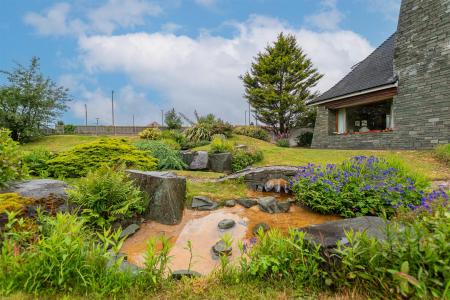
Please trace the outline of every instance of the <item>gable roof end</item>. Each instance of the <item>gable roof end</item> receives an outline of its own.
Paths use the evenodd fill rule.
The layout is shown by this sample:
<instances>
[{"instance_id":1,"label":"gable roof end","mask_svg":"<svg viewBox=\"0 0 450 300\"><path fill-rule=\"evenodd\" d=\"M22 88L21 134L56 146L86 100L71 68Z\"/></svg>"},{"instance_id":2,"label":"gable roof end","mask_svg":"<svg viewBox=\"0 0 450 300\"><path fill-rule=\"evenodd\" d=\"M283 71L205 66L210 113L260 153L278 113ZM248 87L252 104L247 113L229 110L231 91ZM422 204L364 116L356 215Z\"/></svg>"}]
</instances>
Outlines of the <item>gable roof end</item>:
<instances>
[{"instance_id":1,"label":"gable roof end","mask_svg":"<svg viewBox=\"0 0 450 300\"><path fill-rule=\"evenodd\" d=\"M390 87L397 82L397 78L394 72L394 68L393 64L394 58L395 38L396 34L394 33L365 59L358 64L341 80L335 85L317 98L312 100L307 104L319 104L322 102L328 102L334 98L343 99L346 95L350 96L355 93L362 93L366 90L380 89L384 86Z\"/></svg>"}]
</instances>

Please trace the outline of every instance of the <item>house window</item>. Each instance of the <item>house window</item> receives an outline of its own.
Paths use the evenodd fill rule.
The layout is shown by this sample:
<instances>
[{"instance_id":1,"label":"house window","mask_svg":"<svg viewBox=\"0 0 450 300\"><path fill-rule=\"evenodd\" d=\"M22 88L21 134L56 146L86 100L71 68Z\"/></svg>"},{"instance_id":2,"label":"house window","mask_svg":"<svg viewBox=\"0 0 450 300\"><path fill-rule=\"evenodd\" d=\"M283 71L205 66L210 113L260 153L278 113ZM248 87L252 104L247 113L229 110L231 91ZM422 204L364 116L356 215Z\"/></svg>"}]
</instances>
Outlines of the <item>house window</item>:
<instances>
[{"instance_id":1,"label":"house window","mask_svg":"<svg viewBox=\"0 0 450 300\"><path fill-rule=\"evenodd\" d=\"M341 134L344 133L354 133L377 132L389 130L393 128L392 101L377 102L379 103L342 108L337 111L337 132Z\"/></svg>"}]
</instances>

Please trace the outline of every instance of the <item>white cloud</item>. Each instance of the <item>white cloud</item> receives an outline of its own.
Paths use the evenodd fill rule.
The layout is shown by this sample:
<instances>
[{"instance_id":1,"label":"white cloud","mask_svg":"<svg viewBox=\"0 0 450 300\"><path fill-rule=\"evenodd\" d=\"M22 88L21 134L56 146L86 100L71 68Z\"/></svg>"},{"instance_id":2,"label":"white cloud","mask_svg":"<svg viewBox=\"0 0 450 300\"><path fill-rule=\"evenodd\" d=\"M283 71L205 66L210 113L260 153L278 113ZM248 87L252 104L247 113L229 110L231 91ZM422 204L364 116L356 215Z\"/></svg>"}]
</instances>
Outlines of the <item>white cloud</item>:
<instances>
[{"instance_id":1,"label":"white cloud","mask_svg":"<svg viewBox=\"0 0 450 300\"><path fill-rule=\"evenodd\" d=\"M301 28L294 28L273 18L253 16L247 22L235 24L239 33L231 38L202 34L196 38L180 35L161 33L138 33L110 36L93 36L80 38L79 45L82 59L89 72L120 72L130 77L134 83L158 91L166 101L166 107L174 106L178 110L189 114L195 109L202 113L212 112L230 121L241 123L246 106L242 96L244 87L238 77L249 69L252 58L270 42L274 41L278 33L283 31L294 34L303 48L322 74L326 74L317 87L323 91L328 88L348 72L351 66L365 57L373 50L368 41L354 32L339 30L319 33ZM139 105L129 109L140 110Z\"/></svg>"},{"instance_id":2,"label":"white cloud","mask_svg":"<svg viewBox=\"0 0 450 300\"><path fill-rule=\"evenodd\" d=\"M70 21L67 19L71 6L67 3L58 3L48 9L43 15L33 12L28 12L24 17L24 22L29 25L33 26L39 34L44 35L52 35L59 36L57 35L77 34L85 30L85 26L79 19L75 19Z\"/></svg>"},{"instance_id":3,"label":"white cloud","mask_svg":"<svg viewBox=\"0 0 450 300\"><path fill-rule=\"evenodd\" d=\"M160 6L152 2L144 0L109 0L104 4L94 8L87 8L85 15L81 15L80 18L70 20L69 15L72 6L66 2L58 3L51 7L45 12L41 14L34 12L27 12L24 17L24 22L29 25L33 26L38 34L45 35L61 36L66 35L75 35L77 36L85 34L94 33L110 34L119 28L132 28L136 26L145 24L145 18L149 16L155 16L163 12Z\"/></svg>"},{"instance_id":4,"label":"white cloud","mask_svg":"<svg viewBox=\"0 0 450 300\"><path fill-rule=\"evenodd\" d=\"M309 16L305 18L306 22L311 24L316 27L323 30L337 30L339 27L339 25L342 20L344 16L337 8L337 0L322 0L321 3L322 9L319 13Z\"/></svg>"}]
</instances>

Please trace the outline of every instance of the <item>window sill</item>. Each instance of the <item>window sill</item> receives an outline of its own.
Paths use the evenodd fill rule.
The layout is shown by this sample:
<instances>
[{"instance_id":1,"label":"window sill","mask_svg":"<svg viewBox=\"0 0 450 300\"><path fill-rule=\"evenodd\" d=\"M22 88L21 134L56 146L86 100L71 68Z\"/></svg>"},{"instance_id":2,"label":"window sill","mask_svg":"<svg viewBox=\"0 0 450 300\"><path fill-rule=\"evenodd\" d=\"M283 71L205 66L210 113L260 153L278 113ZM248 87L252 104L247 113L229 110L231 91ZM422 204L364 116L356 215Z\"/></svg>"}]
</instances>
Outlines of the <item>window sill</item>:
<instances>
[{"instance_id":1,"label":"window sill","mask_svg":"<svg viewBox=\"0 0 450 300\"><path fill-rule=\"evenodd\" d=\"M389 133L395 131L392 129L388 129L384 130L372 130L365 132L357 132L349 133L350 132L343 133L339 133L335 132L332 134L337 135L342 135L346 136L351 135L357 135L372 134L385 133Z\"/></svg>"}]
</instances>

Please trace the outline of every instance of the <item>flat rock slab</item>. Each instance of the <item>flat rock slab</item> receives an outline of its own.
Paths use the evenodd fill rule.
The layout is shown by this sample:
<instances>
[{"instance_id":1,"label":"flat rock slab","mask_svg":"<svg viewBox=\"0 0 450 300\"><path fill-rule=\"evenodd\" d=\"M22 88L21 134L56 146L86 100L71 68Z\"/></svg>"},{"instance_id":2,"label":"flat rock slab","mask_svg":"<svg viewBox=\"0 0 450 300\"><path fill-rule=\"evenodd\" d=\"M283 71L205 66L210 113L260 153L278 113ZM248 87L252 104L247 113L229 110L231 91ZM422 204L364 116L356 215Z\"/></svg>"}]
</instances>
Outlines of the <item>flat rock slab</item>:
<instances>
[{"instance_id":1,"label":"flat rock slab","mask_svg":"<svg viewBox=\"0 0 450 300\"><path fill-rule=\"evenodd\" d=\"M240 199L236 201L238 202L237 203L247 208L249 208L253 206L257 205L258 201L253 199Z\"/></svg>"},{"instance_id":2,"label":"flat rock slab","mask_svg":"<svg viewBox=\"0 0 450 300\"><path fill-rule=\"evenodd\" d=\"M207 211L214 210L219 208L219 204L213 201L207 197L203 196L194 196L192 200L191 208L194 209L203 211Z\"/></svg>"},{"instance_id":3,"label":"flat rock slab","mask_svg":"<svg viewBox=\"0 0 450 300\"><path fill-rule=\"evenodd\" d=\"M385 240L387 237L385 231L385 221L379 217L365 216L366 217L361 217L332 221L299 229L307 233L307 238L314 243L318 244L323 248L328 249L336 247L336 244L339 240L343 245L348 244L348 241L345 235L345 231L353 230L355 232L359 232L366 231L369 236L374 237L379 240Z\"/></svg>"},{"instance_id":4,"label":"flat rock slab","mask_svg":"<svg viewBox=\"0 0 450 300\"><path fill-rule=\"evenodd\" d=\"M125 228L121 233L119 237L120 238L129 237L138 231L140 227L138 224L131 224Z\"/></svg>"},{"instance_id":5,"label":"flat rock slab","mask_svg":"<svg viewBox=\"0 0 450 300\"><path fill-rule=\"evenodd\" d=\"M182 219L186 192L186 178L182 177L170 172L153 172L133 170L127 170L126 172L139 188L148 196L150 200L148 208L145 213L144 218L152 220L164 224L171 225L180 223Z\"/></svg>"},{"instance_id":6,"label":"flat rock slab","mask_svg":"<svg viewBox=\"0 0 450 300\"><path fill-rule=\"evenodd\" d=\"M218 228L224 230L229 229L235 226L236 222L234 220L230 219L224 219L218 223Z\"/></svg>"},{"instance_id":7,"label":"flat rock slab","mask_svg":"<svg viewBox=\"0 0 450 300\"><path fill-rule=\"evenodd\" d=\"M67 196L66 189L69 188L68 184L64 182L59 180L45 179L37 179L33 180L15 182L11 183L8 187L0 192L1 193L16 193L24 197L39 199L54 198L67 200Z\"/></svg>"}]
</instances>

